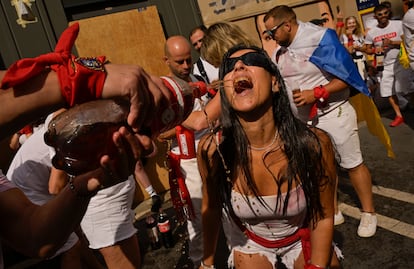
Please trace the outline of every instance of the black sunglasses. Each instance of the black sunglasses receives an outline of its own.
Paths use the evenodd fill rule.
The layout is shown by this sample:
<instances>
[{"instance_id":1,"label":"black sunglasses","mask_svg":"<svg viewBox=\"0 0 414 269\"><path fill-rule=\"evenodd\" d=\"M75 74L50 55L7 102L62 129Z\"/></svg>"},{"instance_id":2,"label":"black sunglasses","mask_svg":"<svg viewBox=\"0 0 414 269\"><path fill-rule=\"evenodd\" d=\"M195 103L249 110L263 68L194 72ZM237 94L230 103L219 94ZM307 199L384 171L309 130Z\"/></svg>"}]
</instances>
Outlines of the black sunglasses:
<instances>
[{"instance_id":1,"label":"black sunglasses","mask_svg":"<svg viewBox=\"0 0 414 269\"><path fill-rule=\"evenodd\" d=\"M274 35L279 28L288 22L289 21L284 21L279 24L268 30L266 30L262 33L268 35L273 39L274 39Z\"/></svg>"},{"instance_id":2,"label":"black sunglasses","mask_svg":"<svg viewBox=\"0 0 414 269\"><path fill-rule=\"evenodd\" d=\"M235 65L239 60L243 62L245 65L250 66L254 66L261 67L265 69L272 74L273 70L272 65L269 58L267 56L257 52L250 52L238 57L234 57L225 59L222 65L223 70L221 71L222 76L220 77L224 78L225 75L230 72L234 69Z\"/></svg>"}]
</instances>

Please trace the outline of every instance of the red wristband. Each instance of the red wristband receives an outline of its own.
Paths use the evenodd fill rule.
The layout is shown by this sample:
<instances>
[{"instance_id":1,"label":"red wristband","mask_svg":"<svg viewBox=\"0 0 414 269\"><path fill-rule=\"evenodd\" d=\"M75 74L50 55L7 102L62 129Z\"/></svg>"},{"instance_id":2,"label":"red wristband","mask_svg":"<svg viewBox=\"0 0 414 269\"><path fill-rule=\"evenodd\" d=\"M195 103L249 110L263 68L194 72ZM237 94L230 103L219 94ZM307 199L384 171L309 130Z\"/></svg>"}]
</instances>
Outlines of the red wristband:
<instances>
[{"instance_id":1,"label":"red wristband","mask_svg":"<svg viewBox=\"0 0 414 269\"><path fill-rule=\"evenodd\" d=\"M324 108L326 107L328 103L327 100L329 96L329 93L324 86L320 85L321 86L316 87L313 89L314 93L314 97L316 100L316 101L313 105L310 111L309 118L309 119L313 119L316 116L317 112L317 108Z\"/></svg>"},{"instance_id":2,"label":"red wristband","mask_svg":"<svg viewBox=\"0 0 414 269\"><path fill-rule=\"evenodd\" d=\"M83 58L76 57L72 55L66 64L60 64L52 65L51 68L58 74L62 95L70 106L80 103L101 98L104 83L106 77L106 73L104 68L105 58L104 56L97 57Z\"/></svg>"},{"instance_id":3,"label":"red wristband","mask_svg":"<svg viewBox=\"0 0 414 269\"><path fill-rule=\"evenodd\" d=\"M29 134L33 133L33 125L29 124L28 124L18 131L19 134Z\"/></svg>"},{"instance_id":4,"label":"red wristband","mask_svg":"<svg viewBox=\"0 0 414 269\"><path fill-rule=\"evenodd\" d=\"M320 85L320 86L314 88L314 96L317 101L321 103L326 102L329 96L329 93L324 86Z\"/></svg>"},{"instance_id":5,"label":"red wristband","mask_svg":"<svg viewBox=\"0 0 414 269\"><path fill-rule=\"evenodd\" d=\"M62 94L68 104L72 106L77 103L81 103L87 101L100 98L101 96L104 83L106 77L106 73L103 67L105 62L105 57L103 56L96 58L77 58L71 54L71 50L77 37L79 30L79 24L75 23L63 32L53 52L41 55L35 58L28 58L22 59L13 64L8 70L1 83L0 88L5 89L18 86L26 82L30 79L38 75L49 68L57 72Z\"/></svg>"},{"instance_id":6,"label":"red wristband","mask_svg":"<svg viewBox=\"0 0 414 269\"><path fill-rule=\"evenodd\" d=\"M344 22L339 21L336 23L336 27L338 28L341 28L345 26Z\"/></svg>"}]
</instances>

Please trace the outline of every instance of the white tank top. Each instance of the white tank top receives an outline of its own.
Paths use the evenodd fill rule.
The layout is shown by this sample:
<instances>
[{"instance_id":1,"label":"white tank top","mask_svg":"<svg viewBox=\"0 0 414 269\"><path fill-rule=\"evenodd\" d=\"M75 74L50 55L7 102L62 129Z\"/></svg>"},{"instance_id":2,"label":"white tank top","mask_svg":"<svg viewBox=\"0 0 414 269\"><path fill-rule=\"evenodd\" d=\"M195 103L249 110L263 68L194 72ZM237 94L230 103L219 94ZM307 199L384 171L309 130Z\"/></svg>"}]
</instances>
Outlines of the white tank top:
<instances>
[{"instance_id":1,"label":"white tank top","mask_svg":"<svg viewBox=\"0 0 414 269\"><path fill-rule=\"evenodd\" d=\"M276 211L276 206L277 196L275 195L261 197L265 203L264 206L259 199L253 196L246 196L237 192L232 189L231 200L232 206L235 214L248 229L261 237L271 240L276 240L284 238L294 233L303 226L307 213L305 196L302 187L298 185L298 187L290 191L290 195L286 215L283 217L283 205L286 193L282 194L282 198Z\"/></svg>"}]
</instances>

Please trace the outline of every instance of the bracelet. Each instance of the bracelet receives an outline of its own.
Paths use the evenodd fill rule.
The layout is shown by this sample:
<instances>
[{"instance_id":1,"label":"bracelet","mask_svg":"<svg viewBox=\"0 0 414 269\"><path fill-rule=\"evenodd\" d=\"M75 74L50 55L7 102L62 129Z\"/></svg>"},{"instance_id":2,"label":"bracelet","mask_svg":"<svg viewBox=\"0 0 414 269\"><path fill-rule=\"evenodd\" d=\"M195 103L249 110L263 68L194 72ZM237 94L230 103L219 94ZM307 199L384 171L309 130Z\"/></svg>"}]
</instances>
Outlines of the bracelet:
<instances>
[{"instance_id":1,"label":"bracelet","mask_svg":"<svg viewBox=\"0 0 414 269\"><path fill-rule=\"evenodd\" d=\"M201 261L201 265L203 269L215 269L214 263L213 265L205 265L203 261Z\"/></svg>"},{"instance_id":2,"label":"bracelet","mask_svg":"<svg viewBox=\"0 0 414 269\"><path fill-rule=\"evenodd\" d=\"M79 32L79 24L75 23L64 31L58 41L56 46L54 52L41 55L35 58L27 58L19 60L9 67L0 85L0 88L5 89L18 86L24 83L30 79L39 75L46 70L51 69L57 73L62 95L66 101L70 106L79 103L100 98L102 94L106 73L104 68L105 60L104 56L88 58L79 58L70 53Z\"/></svg>"},{"instance_id":3,"label":"bracelet","mask_svg":"<svg viewBox=\"0 0 414 269\"><path fill-rule=\"evenodd\" d=\"M69 179L68 184L69 188L76 197L81 198L89 199L95 195L98 191L98 190L92 192L88 191L81 191L83 192L78 191L76 187L75 188L74 180L75 176L69 175Z\"/></svg>"}]
</instances>

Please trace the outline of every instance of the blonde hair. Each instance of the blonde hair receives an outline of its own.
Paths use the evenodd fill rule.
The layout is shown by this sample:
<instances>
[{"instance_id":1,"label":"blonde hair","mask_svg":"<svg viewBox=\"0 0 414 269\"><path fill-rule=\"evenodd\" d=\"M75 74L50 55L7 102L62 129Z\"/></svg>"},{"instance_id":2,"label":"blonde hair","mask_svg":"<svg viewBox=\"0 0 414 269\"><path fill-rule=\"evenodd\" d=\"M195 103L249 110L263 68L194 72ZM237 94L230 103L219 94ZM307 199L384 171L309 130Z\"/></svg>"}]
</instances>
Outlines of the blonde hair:
<instances>
[{"instance_id":1,"label":"blonde hair","mask_svg":"<svg viewBox=\"0 0 414 269\"><path fill-rule=\"evenodd\" d=\"M353 33L355 35L359 37L359 36L363 36L362 29L360 24L358 20L355 16L350 16L346 18L345 19L344 23L345 25L346 26L342 29L342 33L345 34L346 34L346 29L348 21L352 19L355 20L356 24L356 27Z\"/></svg>"},{"instance_id":2,"label":"blonde hair","mask_svg":"<svg viewBox=\"0 0 414 269\"><path fill-rule=\"evenodd\" d=\"M227 50L236 45L241 44L248 46L258 45L257 42L250 38L241 28L236 25L224 22L220 22L212 25L208 28L201 47L201 54L203 58L217 68L221 65L222 59Z\"/></svg>"}]
</instances>

